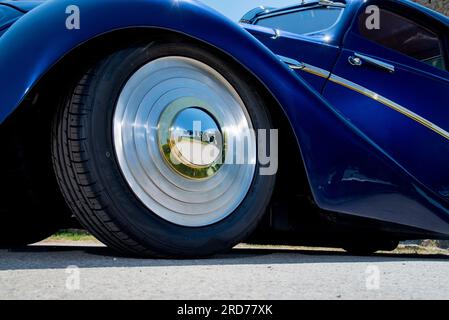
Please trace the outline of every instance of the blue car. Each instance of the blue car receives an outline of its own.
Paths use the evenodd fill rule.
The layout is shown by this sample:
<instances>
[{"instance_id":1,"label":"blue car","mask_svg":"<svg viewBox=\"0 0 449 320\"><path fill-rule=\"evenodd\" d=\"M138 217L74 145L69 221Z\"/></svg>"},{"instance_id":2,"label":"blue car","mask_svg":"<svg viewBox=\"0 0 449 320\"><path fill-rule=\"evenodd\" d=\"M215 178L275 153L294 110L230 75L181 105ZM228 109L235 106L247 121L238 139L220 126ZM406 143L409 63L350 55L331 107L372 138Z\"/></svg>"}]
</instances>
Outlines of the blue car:
<instances>
[{"instance_id":1,"label":"blue car","mask_svg":"<svg viewBox=\"0 0 449 320\"><path fill-rule=\"evenodd\" d=\"M298 5L282 8L262 7L249 11L238 24L196 0L51 0L47 1L0 1L0 133L1 157L0 246L17 246L39 241L61 228L82 226L114 250L130 255L160 257L186 257L210 255L227 250L240 242L298 244L341 247L352 253L369 254L379 250L393 250L399 241L414 239L449 239L449 18L407 0L372 0L298 1Z\"/></svg>"}]
</instances>

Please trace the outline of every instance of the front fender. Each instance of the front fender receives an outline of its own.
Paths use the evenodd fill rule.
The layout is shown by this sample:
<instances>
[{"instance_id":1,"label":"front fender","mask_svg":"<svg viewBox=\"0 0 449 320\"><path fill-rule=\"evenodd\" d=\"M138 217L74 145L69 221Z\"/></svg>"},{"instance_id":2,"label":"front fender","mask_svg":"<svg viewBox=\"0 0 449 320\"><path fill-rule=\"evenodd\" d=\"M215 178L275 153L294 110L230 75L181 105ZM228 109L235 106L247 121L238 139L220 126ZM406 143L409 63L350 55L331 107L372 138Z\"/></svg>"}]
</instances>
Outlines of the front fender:
<instances>
[{"instance_id":1,"label":"front fender","mask_svg":"<svg viewBox=\"0 0 449 320\"><path fill-rule=\"evenodd\" d=\"M268 87L279 79L288 78L297 85L306 87L265 47L239 26L212 9L193 0L112 0L51 0L34 9L16 22L0 39L0 85L2 89L0 96L1 105L0 114L0 124L18 106L27 93L46 72L60 59L76 47L93 38L112 31L132 27L156 27L183 33L221 49L234 58L256 75L264 78ZM79 30L67 30L66 25L66 8L71 5L79 6L81 25ZM311 96L310 89L303 90Z\"/></svg>"},{"instance_id":2,"label":"front fender","mask_svg":"<svg viewBox=\"0 0 449 320\"><path fill-rule=\"evenodd\" d=\"M299 144L315 201L321 208L409 225L449 235L449 215L448 204L421 185L392 159L341 116L318 94L262 44L238 25L215 11L193 0L50 0L20 18L0 39L0 124L19 106L27 94L53 65L73 49L91 39L111 31L133 27L155 27L182 33L214 46L233 58L258 78L278 101L290 122ZM66 25L66 7L76 5L80 10L81 24L79 30L67 30ZM411 206L414 219L410 219L410 213L403 213L403 206Z\"/></svg>"}]
</instances>

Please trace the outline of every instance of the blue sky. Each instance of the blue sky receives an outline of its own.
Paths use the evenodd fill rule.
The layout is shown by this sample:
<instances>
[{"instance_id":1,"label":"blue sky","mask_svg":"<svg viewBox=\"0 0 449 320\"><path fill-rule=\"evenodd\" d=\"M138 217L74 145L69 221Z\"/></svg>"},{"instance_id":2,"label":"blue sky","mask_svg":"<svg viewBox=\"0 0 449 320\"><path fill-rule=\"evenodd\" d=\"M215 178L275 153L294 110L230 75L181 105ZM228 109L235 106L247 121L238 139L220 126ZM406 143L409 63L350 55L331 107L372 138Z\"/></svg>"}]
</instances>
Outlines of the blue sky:
<instances>
[{"instance_id":1,"label":"blue sky","mask_svg":"<svg viewBox=\"0 0 449 320\"><path fill-rule=\"evenodd\" d=\"M210 6L219 11L233 20L237 21L247 12L252 9L262 5L264 6L279 7L300 3L300 0L198 0Z\"/></svg>"}]
</instances>

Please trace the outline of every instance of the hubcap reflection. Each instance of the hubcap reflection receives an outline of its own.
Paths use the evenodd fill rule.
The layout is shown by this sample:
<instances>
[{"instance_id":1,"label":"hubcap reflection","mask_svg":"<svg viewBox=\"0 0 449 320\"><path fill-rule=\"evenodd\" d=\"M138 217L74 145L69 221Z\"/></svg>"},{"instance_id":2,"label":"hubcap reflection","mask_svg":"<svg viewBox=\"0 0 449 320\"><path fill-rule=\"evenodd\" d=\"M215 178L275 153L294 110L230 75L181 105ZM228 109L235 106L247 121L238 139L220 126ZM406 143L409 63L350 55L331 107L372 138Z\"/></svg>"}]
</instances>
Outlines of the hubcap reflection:
<instances>
[{"instance_id":1,"label":"hubcap reflection","mask_svg":"<svg viewBox=\"0 0 449 320\"><path fill-rule=\"evenodd\" d=\"M194 179L199 179L208 178L214 175L220 168L224 162L223 155L223 143L222 134L218 124L212 116L205 110L197 107L190 107L179 112L174 118L168 133L168 140L166 144L161 146L162 151L166 159L172 168L181 175Z\"/></svg>"}]
</instances>

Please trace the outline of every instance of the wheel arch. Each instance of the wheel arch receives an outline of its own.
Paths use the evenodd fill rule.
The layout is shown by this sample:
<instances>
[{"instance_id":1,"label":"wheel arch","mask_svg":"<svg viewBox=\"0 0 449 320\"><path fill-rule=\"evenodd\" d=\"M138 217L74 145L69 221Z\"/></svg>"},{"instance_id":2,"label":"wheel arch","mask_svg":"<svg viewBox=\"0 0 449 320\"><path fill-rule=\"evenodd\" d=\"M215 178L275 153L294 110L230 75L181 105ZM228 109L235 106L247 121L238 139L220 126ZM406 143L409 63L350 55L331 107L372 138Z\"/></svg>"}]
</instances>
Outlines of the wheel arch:
<instances>
[{"instance_id":1,"label":"wheel arch","mask_svg":"<svg viewBox=\"0 0 449 320\"><path fill-rule=\"evenodd\" d=\"M280 135L280 159L294 159L301 162L300 166L296 167L295 172L280 169L281 175L277 185L279 189L292 173L301 178L301 182L298 186L298 192L307 192L307 196L313 197L310 188L300 150L299 148L288 148L286 144L297 143L296 136L293 128L278 100L263 82L245 66L222 50L202 41L181 33L152 27L145 28L139 27L114 30L89 40L75 48L60 59L38 80L32 90L27 93L24 99L14 113L20 113L23 117L30 113L20 111L29 108L35 108L51 117L61 100L69 89L70 84L78 80L80 74L92 64L97 62L108 54L115 50L138 43L150 43L154 41L181 41L191 42L204 47L232 65L248 80L264 101L269 112L275 128L282 128ZM64 82L59 81L64 76ZM285 165L281 162L280 166Z\"/></svg>"},{"instance_id":2,"label":"wheel arch","mask_svg":"<svg viewBox=\"0 0 449 320\"><path fill-rule=\"evenodd\" d=\"M65 1L67 0L46 2L29 12L16 22L3 36L0 42L0 65L5 66L0 78L0 86L5 89L0 94L2 105L0 112L0 124L14 111L46 74L74 51L108 35L126 29L150 28L179 34L200 41L225 53L243 66L265 84L266 88L272 88L271 83L266 83L268 74L279 80L290 78L297 81L293 75L274 54L251 35L236 24L213 10L199 3L185 0L174 1L175 5L163 0L143 1L131 1L119 0L105 3L101 1L95 2L83 0ZM65 26L65 8L70 5L79 5L81 16L81 26L79 30L68 30ZM218 32L212 33L204 28L202 24L207 25ZM150 17L146 14L150 9L159 13ZM280 75L274 75L266 70L277 70Z\"/></svg>"},{"instance_id":3,"label":"wheel arch","mask_svg":"<svg viewBox=\"0 0 449 320\"><path fill-rule=\"evenodd\" d=\"M178 0L171 2L162 0L142 1L132 1L120 0L114 1L63 0L47 2L30 11L15 23L2 37L0 44L0 65L6 66L0 76L0 85L4 90L0 91L0 100L2 104L0 111L0 124L18 108L26 108L36 100L38 94L50 86L51 92L60 91L60 87L71 78L76 77L76 70L67 72L67 62L79 64L80 58L89 59L85 51L96 52L98 57L103 49L98 45L109 38L114 47L127 42L147 36L148 32L161 35L172 35L200 43L236 64L243 71L257 84L258 88L270 102L272 117L281 119L289 129L289 134L295 135L294 125L290 121L294 110L286 108L281 101L283 88L291 91L293 86L303 85L302 95L313 95L312 90L286 66L267 48L242 28L215 11L197 2L186 0ZM66 8L74 5L80 7L80 30L68 30L65 25L67 16ZM148 15L152 12L158 12L158 15Z\"/></svg>"}]
</instances>

